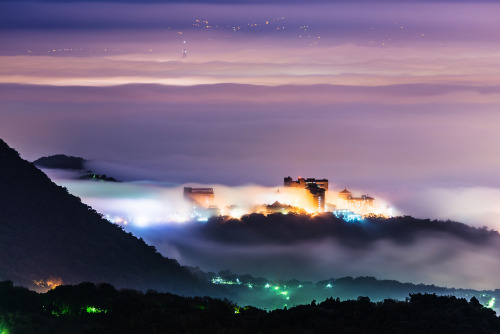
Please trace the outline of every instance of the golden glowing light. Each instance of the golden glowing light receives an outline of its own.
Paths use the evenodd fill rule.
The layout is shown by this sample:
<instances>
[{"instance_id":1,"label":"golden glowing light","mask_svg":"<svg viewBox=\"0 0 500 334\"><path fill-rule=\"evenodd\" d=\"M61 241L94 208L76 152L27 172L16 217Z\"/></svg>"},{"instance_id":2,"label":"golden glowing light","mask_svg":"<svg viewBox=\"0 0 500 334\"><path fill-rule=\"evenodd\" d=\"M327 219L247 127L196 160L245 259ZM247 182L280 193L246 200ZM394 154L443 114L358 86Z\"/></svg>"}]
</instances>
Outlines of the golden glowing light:
<instances>
[{"instance_id":1,"label":"golden glowing light","mask_svg":"<svg viewBox=\"0 0 500 334\"><path fill-rule=\"evenodd\" d=\"M58 286L63 284L63 280L61 278L51 277L45 280L42 279L38 280L34 280L33 282L35 286L35 290L39 291L44 292L51 290L57 287Z\"/></svg>"}]
</instances>

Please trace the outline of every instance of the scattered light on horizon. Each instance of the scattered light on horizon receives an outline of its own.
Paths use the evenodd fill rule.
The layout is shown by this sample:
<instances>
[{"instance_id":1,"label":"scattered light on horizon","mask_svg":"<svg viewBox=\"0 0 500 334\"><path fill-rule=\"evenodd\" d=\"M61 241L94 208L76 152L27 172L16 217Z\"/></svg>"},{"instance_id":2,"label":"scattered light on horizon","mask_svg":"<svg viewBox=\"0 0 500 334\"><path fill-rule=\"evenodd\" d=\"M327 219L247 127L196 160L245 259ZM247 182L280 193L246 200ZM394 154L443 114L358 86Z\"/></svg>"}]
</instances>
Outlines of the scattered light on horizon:
<instances>
[{"instance_id":1,"label":"scattered light on horizon","mask_svg":"<svg viewBox=\"0 0 500 334\"><path fill-rule=\"evenodd\" d=\"M125 183L119 183L78 181L55 177L54 181L67 188L75 195L81 197L84 202L103 214L108 221L123 226L131 225L142 228L171 223L178 224L197 221L203 223L216 214L207 211L201 207L194 206L188 201L182 198L183 185L175 187L165 187L160 185ZM221 215L239 219L244 215L255 213L265 214L280 212L284 214L306 212L313 216L318 214L318 208L314 207L306 190L281 187L271 187L253 186L233 187L221 185L208 185L214 188L215 196L215 204ZM384 199L377 199L374 206L357 214L348 210L340 211L336 209L327 212L333 212L338 217L343 216L346 221L356 221L351 217L357 217L361 219L361 215L372 214L384 216L390 216L389 207ZM326 201L342 206L337 195L334 191L328 191ZM266 209L266 205L271 206L274 202L288 208L284 211L274 209L270 213ZM354 206L351 210L358 211ZM54 176L59 174L48 173Z\"/></svg>"}]
</instances>

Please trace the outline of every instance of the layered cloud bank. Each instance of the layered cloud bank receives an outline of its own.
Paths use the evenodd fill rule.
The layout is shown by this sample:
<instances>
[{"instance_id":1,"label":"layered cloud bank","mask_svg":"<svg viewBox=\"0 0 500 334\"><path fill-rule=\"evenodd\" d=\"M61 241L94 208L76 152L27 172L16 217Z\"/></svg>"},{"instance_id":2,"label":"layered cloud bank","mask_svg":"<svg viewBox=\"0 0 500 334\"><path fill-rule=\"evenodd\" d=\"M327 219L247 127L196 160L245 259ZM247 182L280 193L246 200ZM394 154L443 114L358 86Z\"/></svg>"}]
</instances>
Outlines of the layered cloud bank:
<instances>
[{"instance_id":1,"label":"layered cloud bank","mask_svg":"<svg viewBox=\"0 0 500 334\"><path fill-rule=\"evenodd\" d=\"M5 65L0 72L0 83L30 84L64 86L109 86L131 84L157 84L175 86L190 86L216 84L239 84L265 86L297 85L301 86L324 85L374 86L429 84L471 87L498 86L500 73L496 65L500 48L486 44L474 45L470 43L456 44L444 47L428 43L381 47L351 43L338 45L334 41L315 46L308 45L284 35L284 46L269 37L259 38L252 36L234 40L215 34L214 39L204 39L195 34L192 40L177 37L160 44L160 48L155 51L158 41L151 41L150 48L146 45L131 46L125 54L109 51L107 47L100 48L95 54L75 54L72 47L59 47L35 54L23 47L20 55L7 55L0 57ZM84 42L84 47L89 49L88 42ZM182 50L186 52L186 57L182 58Z\"/></svg>"},{"instance_id":2,"label":"layered cloud bank","mask_svg":"<svg viewBox=\"0 0 500 334\"><path fill-rule=\"evenodd\" d=\"M497 287L498 267L497 250L500 245L500 239L497 232L474 228L458 223L400 218L381 221L367 220L363 223L348 223L327 215L321 217L271 215L266 217L257 214L244 217L240 220L224 221L220 218L211 220L205 225L197 223L186 226L172 226L149 229L131 230L157 247L163 254L177 258L182 263L199 266L203 269L217 271L225 267L241 274L250 273L274 279L285 279L320 280L332 277L373 275L379 278L390 278L406 282L434 284L453 287L464 287L482 289L493 289Z\"/></svg>"},{"instance_id":3,"label":"layered cloud bank","mask_svg":"<svg viewBox=\"0 0 500 334\"><path fill-rule=\"evenodd\" d=\"M1 118L0 131L29 161L41 156L62 153L84 157L94 161L93 169L125 181L142 180L178 184L193 182L207 184L243 185L251 183L267 186L279 186L285 176L329 178L334 190L339 191L346 187L387 200L399 212L425 218L453 219L477 226L498 227L500 215L496 208L500 185L497 173L500 166L496 143L500 141L497 95L494 87L479 87L424 85L403 85L376 87L322 86L289 86L269 87L230 84L186 87L169 87L158 85L131 85L111 87L64 87L4 85L0 91Z\"/></svg>"},{"instance_id":4,"label":"layered cloud bank","mask_svg":"<svg viewBox=\"0 0 500 334\"><path fill-rule=\"evenodd\" d=\"M442 221L404 217L388 219L368 218L361 222L346 222L328 213L319 216L274 214L266 216L258 214L245 215L240 219L225 217L210 218L207 223L190 221L188 214L193 206L183 200L182 186L138 183L104 183L58 179L59 183L67 187L70 192L82 197L83 201L155 247L164 255L176 259L182 264L197 266L204 270L217 272L226 269L242 274L249 273L271 279L297 279L317 281L332 277L372 275L382 279L395 279L405 282L434 284L443 286L482 289L497 289L496 277L500 274L497 251L500 246L500 235L496 231L483 227L485 222L480 214L493 205L486 203L474 213L467 212L471 207L455 201L462 200L472 201L471 196L482 198L486 189L466 192L462 191L462 198L440 191L436 194L428 193L426 198L444 196L449 198L449 206L414 200L410 207L433 214L445 216ZM276 192L276 187L203 185L214 187L216 202L222 210L234 203L243 210L256 204L271 203L284 195ZM471 226L447 220L448 216L471 216ZM57 174L52 171L51 177L56 178ZM496 195L490 190L489 196Z\"/></svg>"}]
</instances>

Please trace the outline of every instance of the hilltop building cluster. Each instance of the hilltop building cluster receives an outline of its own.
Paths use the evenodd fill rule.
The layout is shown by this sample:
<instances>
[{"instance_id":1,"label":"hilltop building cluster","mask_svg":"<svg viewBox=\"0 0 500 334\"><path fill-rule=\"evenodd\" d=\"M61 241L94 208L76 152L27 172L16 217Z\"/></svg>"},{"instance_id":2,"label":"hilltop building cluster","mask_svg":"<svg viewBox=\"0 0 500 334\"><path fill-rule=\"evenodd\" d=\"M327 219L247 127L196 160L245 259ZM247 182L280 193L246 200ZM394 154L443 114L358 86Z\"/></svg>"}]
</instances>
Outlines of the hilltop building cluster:
<instances>
[{"instance_id":1,"label":"hilltop building cluster","mask_svg":"<svg viewBox=\"0 0 500 334\"><path fill-rule=\"evenodd\" d=\"M277 200L271 204L254 205L254 207L245 209L235 205L231 205L222 210L215 204L215 194L213 188L202 188L184 187L184 198L192 205L191 212L191 218L196 219L201 221L206 220L210 217L222 214L238 217L243 214L252 212L266 214L279 213L314 213L331 212L338 217L342 217L346 220L351 221L361 220L363 216L374 212L374 198L367 195L363 195L356 197L346 188L339 192L335 198L329 199L334 203L328 203L327 198L329 183L328 179L305 178L299 177L296 181L289 176L284 178L284 188L282 192L289 195L288 200L280 203L281 199ZM277 194L278 199L281 195L279 188ZM292 197L299 200L298 202L289 199Z\"/></svg>"},{"instance_id":2,"label":"hilltop building cluster","mask_svg":"<svg viewBox=\"0 0 500 334\"><path fill-rule=\"evenodd\" d=\"M367 195L362 195L359 197L354 197L350 191L346 188L338 193L337 197L336 204L327 203L326 198L326 194L328 191L328 179L303 178L299 177L296 181L289 176L284 178L284 187L297 188L304 189L307 193L309 201L316 212L332 212L339 217L339 215L349 220L358 220L362 219L362 216L373 212L374 206L373 207L374 198Z\"/></svg>"}]
</instances>

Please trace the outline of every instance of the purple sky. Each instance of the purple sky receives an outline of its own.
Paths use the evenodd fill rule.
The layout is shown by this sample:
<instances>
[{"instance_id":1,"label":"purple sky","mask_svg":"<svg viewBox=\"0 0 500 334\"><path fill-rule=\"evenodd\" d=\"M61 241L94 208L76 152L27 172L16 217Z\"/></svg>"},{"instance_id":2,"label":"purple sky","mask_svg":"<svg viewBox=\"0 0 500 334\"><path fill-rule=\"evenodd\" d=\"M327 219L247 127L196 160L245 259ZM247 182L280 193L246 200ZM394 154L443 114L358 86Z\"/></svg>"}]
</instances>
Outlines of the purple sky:
<instances>
[{"instance_id":1,"label":"purple sky","mask_svg":"<svg viewBox=\"0 0 500 334\"><path fill-rule=\"evenodd\" d=\"M89 158L104 171L124 180L149 180L178 184L189 182L234 185L253 183L268 186L280 185L284 175L326 177L339 189L349 187L384 198L404 213L433 218L449 218L499 228L500 180L497 175L499 168L500 46L500 6L494 2L450 1L435 3L430 1L282 2L232 5L229 1L214 2L126 1L93 2L81 1L3 1L0 5L0 136L30 161L48 154L64 153Z\"/></svg>"}]
</instances>

